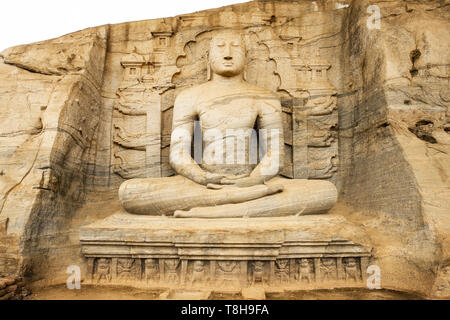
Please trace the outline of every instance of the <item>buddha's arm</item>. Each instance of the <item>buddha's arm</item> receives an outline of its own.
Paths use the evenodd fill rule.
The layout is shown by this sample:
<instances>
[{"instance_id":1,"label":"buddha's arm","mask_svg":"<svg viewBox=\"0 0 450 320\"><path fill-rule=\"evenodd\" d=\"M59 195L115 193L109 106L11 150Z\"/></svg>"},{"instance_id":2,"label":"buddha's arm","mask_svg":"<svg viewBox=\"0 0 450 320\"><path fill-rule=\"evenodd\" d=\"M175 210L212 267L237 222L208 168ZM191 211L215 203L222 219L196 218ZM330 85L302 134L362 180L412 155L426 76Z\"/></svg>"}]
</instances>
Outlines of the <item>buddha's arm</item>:
<instances>
[{"instance_id":1,"label":"buddha's arm","mask_svg":"<svg viewBox=\"0 0 450 320\"><path fill-rule=\"evenodd\" d=\"M258 117L258 126L260 130L260 142L263 148L266 153L255 168L250 175L250 178L262 183L278 175L281 170L284 163L284 136L281 112L281 106L279 100L275 98L263 101L260 106Z\"/></svg>"},{"instance_id":2,"label":"buddha's arm","mask_svg":"<svg viewBox=\"0 0 450 320\"><path fill-rule=\"evenodd\" d=\"M203 185L207 185L207 172L200 168L200 167L194 160L191 155L191 145L194 128L194 122L197 116L197 112L195 109L194 102L191 96L185 92L181 92L176 99L174 106L170 152L170 163L173 169L179 174L191 180Z\"/></svg>"}]
</instances>

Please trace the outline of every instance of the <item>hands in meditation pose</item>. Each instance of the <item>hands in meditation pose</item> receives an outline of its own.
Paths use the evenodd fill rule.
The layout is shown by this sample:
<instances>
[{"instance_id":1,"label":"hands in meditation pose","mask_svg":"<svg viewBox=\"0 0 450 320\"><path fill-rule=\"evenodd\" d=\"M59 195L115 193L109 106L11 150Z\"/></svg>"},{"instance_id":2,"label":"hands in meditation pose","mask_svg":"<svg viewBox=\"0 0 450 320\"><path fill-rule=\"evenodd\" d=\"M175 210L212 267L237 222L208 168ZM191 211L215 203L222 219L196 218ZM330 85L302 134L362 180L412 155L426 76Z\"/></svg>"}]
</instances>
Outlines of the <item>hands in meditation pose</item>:
<instances>
[{"instance_id":1,"label":"hands in meditation pose","mask_svg":"<svg viewBox=\"0 0 450 320\"><path fill-rule=\"evenodd\" d=\"M337 200L337 190L331 182L319 180L287 179L278 176L284 161L284 143L280 101L272 92L247 83L243 76L246 61L244 44L241 35L223 31L211 40L209 55L209 81L181 92L175 100L170 155L170 164L179 175L173 177L138 179L132 179L124 182L120 187L119 196L122 205L129 213L152 215L173 215L178 218L224 218L282 216L301 214L323 213L329 210ZM201 164L196 163L191 155L191 146L194 133L194 124L196 120L200 121L202 133L203 152ZM259 130L260 146L252 148L252 131L256 124ZM256 150L261 149L259 163Z\"/></svg>"}]
</instances>

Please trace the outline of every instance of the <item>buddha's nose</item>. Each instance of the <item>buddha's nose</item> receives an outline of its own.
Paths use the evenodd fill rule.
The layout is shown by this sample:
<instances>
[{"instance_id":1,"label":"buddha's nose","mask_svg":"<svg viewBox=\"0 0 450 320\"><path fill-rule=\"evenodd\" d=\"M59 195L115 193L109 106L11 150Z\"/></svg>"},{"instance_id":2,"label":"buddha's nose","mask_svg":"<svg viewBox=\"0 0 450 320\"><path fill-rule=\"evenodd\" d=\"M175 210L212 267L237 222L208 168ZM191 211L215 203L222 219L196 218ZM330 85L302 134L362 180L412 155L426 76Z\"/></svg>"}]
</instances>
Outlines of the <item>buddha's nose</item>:
<instances>
[{"instance_id":1,"label":"buddha's nose","mask_svg":"<svg viewBox=\"0 0 450 320\"><path fill-rule=\"evenodd\" d=\"M227 55L223 58L226 60L232 60L232 56L231 55Z\"/></svg>"}]
</instances>

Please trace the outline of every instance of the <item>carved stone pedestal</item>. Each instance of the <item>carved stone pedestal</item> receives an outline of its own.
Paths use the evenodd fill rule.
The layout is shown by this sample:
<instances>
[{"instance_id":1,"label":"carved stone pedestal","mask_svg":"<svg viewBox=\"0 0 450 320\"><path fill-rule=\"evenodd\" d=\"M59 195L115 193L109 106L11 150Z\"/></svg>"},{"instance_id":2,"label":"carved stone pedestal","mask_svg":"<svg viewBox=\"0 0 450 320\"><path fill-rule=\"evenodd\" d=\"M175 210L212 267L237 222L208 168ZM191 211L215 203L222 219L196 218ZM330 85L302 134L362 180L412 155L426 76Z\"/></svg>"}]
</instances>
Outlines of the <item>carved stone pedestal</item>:
<instances>
[{"instance_id":1,"label":"carved stone pedestal","mask_svg":"<svg viewBox=\"0 0 450 320\"><path fill-rule=\"evenodd\" d=\"M97 222L82 229L80 236L82 252L88 263L86 282L98 284L117 284L148 287L181 288L200 288L216 290L232 289L237 290L250 286L262 286L267 289L310 289L340 287L358 287L363 285L370 256L370 246L363 231L351 224L342 217L330 215L276 218L230 219L178 219L170 217L156 217L133 215L120 212L104 220Z\"/></svg>"}]
</instances>

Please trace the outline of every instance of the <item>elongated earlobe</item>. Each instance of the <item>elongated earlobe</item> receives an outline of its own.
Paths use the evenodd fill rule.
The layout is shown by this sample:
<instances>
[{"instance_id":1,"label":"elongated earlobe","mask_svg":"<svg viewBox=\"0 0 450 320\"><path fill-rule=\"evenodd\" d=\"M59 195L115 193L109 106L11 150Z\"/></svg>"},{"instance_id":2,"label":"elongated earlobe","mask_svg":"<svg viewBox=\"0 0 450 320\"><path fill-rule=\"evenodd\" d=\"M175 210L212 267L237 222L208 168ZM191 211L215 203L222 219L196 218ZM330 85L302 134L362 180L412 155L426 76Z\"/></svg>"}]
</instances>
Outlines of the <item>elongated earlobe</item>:
<instances>
[{"instance_id":1,"label":"elongated earlobe","mask_svg":"<svg viewBox=\"0 0 450 320\"><path fill-rule=\"evenodd\" d=\"M245 59L243 74L243 80L246 81L247 81L247 74L248 56L248 50L245 48L249 48L248 47L247 43L244 37L243 39L243 43L245 47L244 49Z\"/></svg>"},{"instance_id":2,"label":"elongated earlobe","mask_svg":"<svg viewBox=\"0 0 450 320\"><path fill-rule=\"evenodd\" d=\"M207 67L207 81L210 81L211 79L211 65L209 61L209 60L208 58Z\"/></svg>"}]
</instances>

